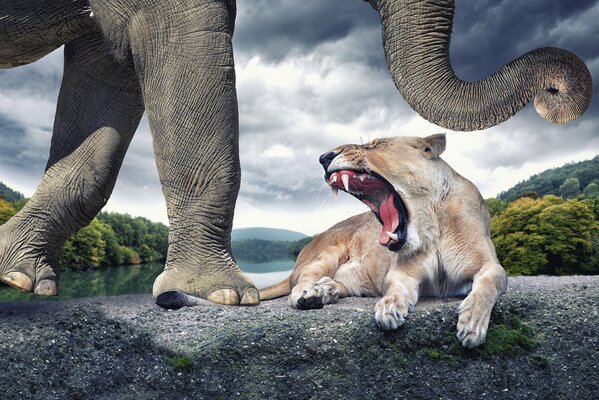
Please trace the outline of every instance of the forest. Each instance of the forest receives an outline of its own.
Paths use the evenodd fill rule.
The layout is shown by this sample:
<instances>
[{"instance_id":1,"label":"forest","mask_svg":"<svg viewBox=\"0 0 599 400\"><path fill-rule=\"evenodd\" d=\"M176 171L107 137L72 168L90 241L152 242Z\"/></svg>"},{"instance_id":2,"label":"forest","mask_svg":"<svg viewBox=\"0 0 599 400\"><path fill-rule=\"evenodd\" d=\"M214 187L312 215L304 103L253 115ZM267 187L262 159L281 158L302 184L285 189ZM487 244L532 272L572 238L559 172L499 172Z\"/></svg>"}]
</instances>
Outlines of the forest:
<instances>
[{"instance_id":1,"label":"forest","mask_svg":"<svg viewBox=\"0 0 599 400\"><path fill-rule=\"evenodd\" d=\"M577 163L572 163L537 174L502 193L498 197L485 200L491 219L491 234L500 262L510 275L536 275L599 274L599 155L593 159ZM90 224L71 237L64 245L61 258L61 267L65 269L86 269L165 260L168 246L168 228L163 224L124 214L101 212ZM232 241L233 254L236 258L256 262L264 262L283 259L295 259L301 250L312 238L308 237L295 241L279 241L252 239ZM25 205L27 200L19 193L0 183L0 226Z\"/></svg>"},{"instance_id":2,"label":"forest","mask_svg":"<svg viewBox=\"0 0 599 400\"><path fill-rule=\"evenodd\" d=\"M513 201L527 193L534 194L539 197L550 195L560 196L566 198L576 197L581 194L588 196L597 196L599 193L599 155L592 159L575 163L569 163L559 167L546 170L527 179L517 184L511 188L499 194L498 198L505 201Z\"/></svg>"},{"instance_id":3,"label":"forest","mask_svg":"<svg viewBox=\"0 0 599 400\"><path fill-rule=\"evenodd\" d=\"M491 236L500 262L510 275L541 275L599 274L599 196L586 197L582 195L568 199L552 195L537 197L528 194L512 202L505 202L500 199L487 199L486 203L491 215Z\"/></svg>"},{"instance_id":4,"label":"forest","mask_svg":"<svg viewBox=\"0 0 599 400\"><path fill-rule=\"evenodd\" d=\"M94 268L144 263L165 260L168 246L168 227L161 223L156 223L141 217L132 217L127 214L101 212L89 225L81 229L67 240L62 249L60 262L63 269L74 270L85 270ZM27 200L21 193L16 192L0 182L0 225L4 224L8 219L14 215L26 204Z\"/></svg>"},{"instance_id":5,"label":"forest","mask_svg":"<svg viewBox=\"0 0 599 400\"><path fill-rule=\"evenodd\" d=\"M168 227L161 223L155 223L145 218L110 212L101 212L89 225L81 229L66 241L61 254L61 268L71 270L85 270L102 267L139 264L165 260L168 247ZM275 260L295 258L303 246L308 242L310 237L297 241L276 241L252 239L234 241L232 245L234 257L254 262L265 262ZM0 182L0 226L4 223L25 205L27 201L22 194L14 191Z\"/></svg>"}]
</instances>

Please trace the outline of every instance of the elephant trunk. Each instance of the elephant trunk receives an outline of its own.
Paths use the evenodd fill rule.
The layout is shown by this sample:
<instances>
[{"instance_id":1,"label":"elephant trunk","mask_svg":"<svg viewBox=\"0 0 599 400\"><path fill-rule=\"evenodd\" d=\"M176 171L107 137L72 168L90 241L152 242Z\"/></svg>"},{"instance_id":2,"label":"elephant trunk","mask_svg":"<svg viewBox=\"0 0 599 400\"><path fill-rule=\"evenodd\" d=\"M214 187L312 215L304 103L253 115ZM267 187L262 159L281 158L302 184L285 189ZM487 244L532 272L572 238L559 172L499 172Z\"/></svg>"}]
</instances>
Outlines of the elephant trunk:
<instances>
[{"instance_id":1,"label":"elephant trunk","mask_svg":"<svg viewBox=\"0 0 599 400\"><path fill-rule=\"evenodd\" d=\"M395 83L404 98L413 109L424 118L436 124L451 130L468 131L489 128L506 120L519 111L534 97L535 108L542 117L553 123L566 123L580 117L589 106L592 93L592 78L585 64L575 55L565 50L556 48L542 48L528 52L503 67L493 75L476 82L467 82L456 77L450 62L449 51L454 12L454 0L368 0L381 16L383 40L387 63Z\"/></svg>"}]
</instances>

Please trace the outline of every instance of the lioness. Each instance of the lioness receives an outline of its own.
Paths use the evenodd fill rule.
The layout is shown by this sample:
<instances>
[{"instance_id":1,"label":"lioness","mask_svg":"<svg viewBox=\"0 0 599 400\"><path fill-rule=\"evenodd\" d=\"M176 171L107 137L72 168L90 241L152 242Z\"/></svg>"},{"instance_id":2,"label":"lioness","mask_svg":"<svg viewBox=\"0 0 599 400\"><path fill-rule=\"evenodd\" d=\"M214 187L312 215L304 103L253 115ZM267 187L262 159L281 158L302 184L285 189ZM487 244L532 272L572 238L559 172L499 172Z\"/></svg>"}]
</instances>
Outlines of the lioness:
<instances>
[{"instance_id":1,"label":"lioness","mask_svg":"<svg viewBox=\"0 0 599 400\"><path fill-rule=\"evenodd\" d=\"M445 297L468 294L459 307L457 335L464 347L475 347L484 342L492 309L499 296L507 291L507 276L496 256L489 232L489 215L479 191L472 183L461 176L439 157L446 147L445 134L422 137L399 137L379 139L363 145L344 145L322 155L319 159L325 170L325 179L335 193L339 190L348 192L366 204L373 211L349 218L317 236L303 249L289 278L260 292L261 299L266 300L290 294L288 301L290 306L300 309L320 308L343 296L384 296L375 306L375 321L383 330L397 329L421 296Z\"/></svg>"}]
</instances>

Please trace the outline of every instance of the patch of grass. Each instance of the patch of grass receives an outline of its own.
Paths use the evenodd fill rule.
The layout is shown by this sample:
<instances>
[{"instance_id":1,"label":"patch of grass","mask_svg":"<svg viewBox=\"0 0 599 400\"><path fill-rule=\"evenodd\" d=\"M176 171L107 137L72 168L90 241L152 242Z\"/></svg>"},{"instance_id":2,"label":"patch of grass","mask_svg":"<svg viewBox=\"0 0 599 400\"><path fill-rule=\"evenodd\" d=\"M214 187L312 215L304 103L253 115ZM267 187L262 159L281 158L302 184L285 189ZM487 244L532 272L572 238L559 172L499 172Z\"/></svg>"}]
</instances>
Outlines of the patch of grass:
<instances>
[{"instance_id":1,"label":"patch of grass","mask_svg":"<svg viewBox=\"0 0 599 400\"><path fill-rule=\"evenodd\" d=\"M550 363L548 358L542 355L534 355L532 359L534 364L538 367L542 369L545 369L549 367L549 363Z\"/></svg>"},{"instance_id":2,"label":"patch of grass","mask_svg":"<svg viewBox=\"0 0 599 400\"><path fill-rule=\"evenodd\" d=\"M190 358L183 356L172 356L168 361L171 366L175 369L177 370L186 371L190 370L193 364Z\"/></svg>"},{"instance_id":3,"label":"patch of grass","mask_svg":"<svg viewBox=\"0 0 599 400\"><path fill-rule=\"evenodd\" d=\"M441 358L442 354L441 352L435 349L427 349L426 352L430 358L434 359L438 359Z\"/></svg>"},{"instance_id":4,"label":"patch of grass","mask_svg":"<svg viewBox=\"0 0 599 400\"><path fill-rule=\"evenodd\" d=\"M503 323L489 325L486 341L480 350L482 355L487 356L498 354L505 354L511 356L516 356L523 350L529 350L537 346L541 342L534 333L533 328L522 322L517 315L512 314L504 318Z\"/></svg>"},{"instance_id":5,"label":"patch of grass","mask_svg":"<svg viewBox=\"0 0 599 400\"><path fill-rule=\"evenodd\" d=\"M495 355L516 356L523 351L527 351L532 349L540 343L540 339L529 325L523 322L516 314L506 313L498 313L493 315L493 318L488 330L485 342L483 345L473 349L464 348L455 336L455 331L445 337L443 345L439 348L431 348L426 350L426 353L431 359L449 361L454 362L461 358L467 357L472 358L489 357ZM535 361L540 367L544 361Z\"/></svg>"}]
</instances>

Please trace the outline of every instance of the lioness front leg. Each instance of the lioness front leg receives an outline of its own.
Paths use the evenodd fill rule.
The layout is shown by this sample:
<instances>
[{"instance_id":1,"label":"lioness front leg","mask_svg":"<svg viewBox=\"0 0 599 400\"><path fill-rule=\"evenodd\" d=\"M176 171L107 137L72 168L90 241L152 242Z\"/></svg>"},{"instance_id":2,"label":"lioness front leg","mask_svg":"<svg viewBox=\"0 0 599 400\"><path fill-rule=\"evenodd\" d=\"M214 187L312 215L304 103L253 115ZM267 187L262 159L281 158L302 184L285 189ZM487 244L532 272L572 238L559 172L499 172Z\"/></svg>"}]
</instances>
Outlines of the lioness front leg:
<instances>
[{"instance_id":1,"label":"lioness front leg","mask_svg":"<svg viewBox=\"0 0 599 400\"><path fill-rule=\"evenodd\" d=\"M472 290L468 296L463 300L458 309L459 314L457 326L457 337L464 347L472 348L484 343L488 327L492 309L500 295L506 292L507 288L507 276L505 271L498 263L490 263L483 266L478 273L474 276Z\"/></svg>"},{"instance_id":2,"label":"lioness front leg","mask_svg":"<svg viewBox=\"0 0 599 400\"><path fill-rule=\"evenodd\" d=\"M290 278L290 282L295 282L288 300L288 305L294 308L301 309L316 309L321 308L326 304L335 303L339 297L347 297L347 288L343 285L335 281L331 278L339 267L340 261L344 254L344 249L337 246L329 246L315 259L297 269Z\"/></svg>"},{"instance_id":3,"label":"lioness front leg","mask_svg":"<svg viewBox=\"0 0 599 400\"><path fill-rule=\"evenodd\" d=\"M375 308L375 319L376 323L381 329L388 330L395 330L405 322L405 318L417 302L419 294L418 290L421 279L408 274L409 268L400 266L392 266L385 278L385 288L383 298L376 303Z\"/></svg>"},{"instance_id":4,"label":"lioness front leg","mask_svg":"<svg viewBox=\"0 0 599 400\"><path fill-rule=\"evenodd\" d=\"M321 278L316 283L304 285L294 287L288 301L289 305L295 308L302 309L318 309L323 307L324 305L334 303L341 297L346 297L347 289L341 284L326 276Z\"/></svg>"}]
</instances>

